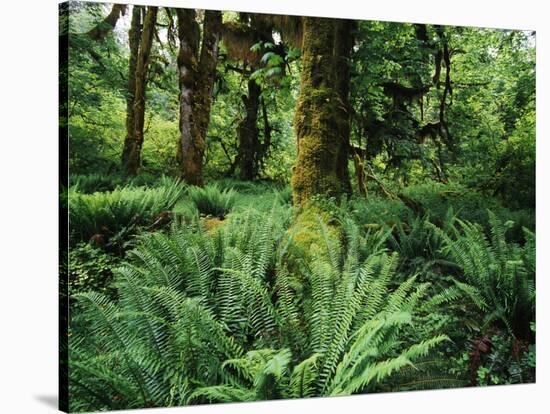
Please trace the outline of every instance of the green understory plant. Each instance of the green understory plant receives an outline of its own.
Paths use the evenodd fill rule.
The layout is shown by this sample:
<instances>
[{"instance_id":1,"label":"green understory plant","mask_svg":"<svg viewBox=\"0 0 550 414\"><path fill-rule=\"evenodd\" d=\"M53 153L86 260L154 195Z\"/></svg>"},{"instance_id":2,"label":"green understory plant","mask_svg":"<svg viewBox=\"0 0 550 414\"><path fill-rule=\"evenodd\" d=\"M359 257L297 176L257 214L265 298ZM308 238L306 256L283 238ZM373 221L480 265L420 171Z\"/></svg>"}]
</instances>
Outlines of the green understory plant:
<instances>
[{"instance_id":1,"label":"green understory plant","mask_svg":"<svg viewBox=\"0 0 550 414\"><path fill-rule=\"evenodd\" d=\"M141 236L139 247L130 254L130 262L115 270L118 299L114 301L97 292L79 293L74 298L81 310L72 323L70 364L72 404L73 411L185 405L208 401L251 401L260 398L282 398L348 394L375 391L383 380L426 356L447 338L441 332L414 342L409 340L416 314L427 293L428 284L416 284L414 276L395 288L390 287L398 260L396 255L359 253L365 242L357 229L348 235L347 247L327 238L333 253L310 262L306 283L298 284L283 262L290 241L284 237L289 221L288 209L275 205L270 215L261 221L257 212L249 211L230 216L227 223L212 233L205 232L200 221L176 226L169 235L158 232Z\"/></svg>"},{"instance_id":2,"label":"green understory plant","mask_svg":"<svg viewBox=\"0 0 550 414\"><path fill-rule=\"evenodd\" d=\"M215 217L222 219L230 212L234 205L237 193L231 188L221 190L216 184L203 187L189 187L187 190L187 195L196 206L198 210L202 215Z\"/></svg>"},{"instance_id":3,"label":"green understory plant","mask_svg":"<svg viewBox=\"0 0 550 414\"><path fill-rule=\"evenodd\" d=\"M110 239L117 243L128 239L130 235L135 234L140 227L155 226L163 221L164 216L168 215L173 207L183 194L184 188L178 181L165 178L159 186L150 188L126 186L117 188L110 192L99 192L91 194L82 194L74 189L69 190L69 229L72 242L89 241L93 236L97 244L107 244Z\"/></svg>"},{"instance_id":4,"label":"green understory plant","mask_svg":"<svg viewBox=\"0 0 550 414\"><path fill-rule=\"evenodd\" d=\"M113 276L112 271L119 263L119 259L109 254L102 249L93 246L87 243L81 243L69 250L67 276L70 295L90 291L94 291L109 294L113 294L111 284Z\"/></svg>"},{"instance_id":5,"label":"green understory plant","mask_svg":"<svg viewBox=\"0 0 550 414\"><path fill-rule=\"evenodd\" d=\"M457 220L457 225L450 235L443 231L434 227L434 229L441 238L445 246L443 251L462 269L462 275L455 280L456 287L466 295L483 316L480 328L485 329L493 323L499 323L514 337L528 340L531 336L529 325L535 317L535 234L524 228L526 242L523 246L506 241L506 233L513 223L503 223L489 210L490 235L488 238L479 225Z\"/></svg>"}]
</instances>

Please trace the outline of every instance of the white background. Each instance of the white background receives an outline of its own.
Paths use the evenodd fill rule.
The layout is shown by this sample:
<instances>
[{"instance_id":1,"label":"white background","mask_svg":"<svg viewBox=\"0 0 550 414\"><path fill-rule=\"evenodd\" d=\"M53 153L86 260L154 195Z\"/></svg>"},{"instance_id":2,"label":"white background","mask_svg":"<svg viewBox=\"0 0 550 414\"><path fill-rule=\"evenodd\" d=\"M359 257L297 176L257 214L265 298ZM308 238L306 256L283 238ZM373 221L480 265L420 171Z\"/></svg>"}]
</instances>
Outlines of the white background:
<instances>
[{"instance_id":1,"label":"white background","mask_svg":"<svg viewBox=\"0 0 550 414\"><path fill-rule=\"evenodd\" d=\"M20 413L31 414L56 412L57 398L57 219L57 0L12 1L3 1L0 10L0 344L0 413ZM531 29L537 29L537 266L537 349L537 384L460 390L383 394L336 398L163 409L150 411L156 413L297 413L310 412L391 413L399 411L431 413L497 413L548 412L550 403L548 320L549 305L548 258L549 248L548 191L549 167L545 162L550 156L548 140L548 105L550 14L544 8L546 1L420 0L339 0L328 2L308 0L195 0L142 0L159 5L270 12L398 21Z\"/></svg>"}]
</instances>

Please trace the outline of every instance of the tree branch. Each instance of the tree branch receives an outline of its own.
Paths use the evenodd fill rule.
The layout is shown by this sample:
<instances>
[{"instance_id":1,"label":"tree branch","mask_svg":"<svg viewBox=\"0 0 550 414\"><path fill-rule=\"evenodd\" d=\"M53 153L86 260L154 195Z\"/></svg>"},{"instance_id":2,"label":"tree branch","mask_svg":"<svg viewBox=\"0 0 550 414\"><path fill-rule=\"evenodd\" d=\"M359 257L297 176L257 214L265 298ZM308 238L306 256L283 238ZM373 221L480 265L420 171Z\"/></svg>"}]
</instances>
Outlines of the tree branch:
<instances>
[{"instance_id":1,"label":"tree branch","mask_svg":"<svg viewBox=\"0 0 550 414\"><path fill-rule=\"evenodd\" d=\"M108 16L101 22L93 28L86 33L91 39L98 41L103 41L108 34L114 29L117 23L119 18L126 13L127 5L119 4L114 4Z\"/></svg>"}]
</instances>

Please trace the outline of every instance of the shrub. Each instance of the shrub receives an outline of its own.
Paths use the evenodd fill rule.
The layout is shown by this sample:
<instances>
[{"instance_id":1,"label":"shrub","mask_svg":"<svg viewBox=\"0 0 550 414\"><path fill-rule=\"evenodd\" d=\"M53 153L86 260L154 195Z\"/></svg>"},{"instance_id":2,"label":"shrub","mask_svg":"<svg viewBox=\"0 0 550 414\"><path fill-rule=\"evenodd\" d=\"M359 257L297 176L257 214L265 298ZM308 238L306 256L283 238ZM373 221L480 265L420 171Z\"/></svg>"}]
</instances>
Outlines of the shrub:
<instances>
[{"instance_id":1,"label":"shrub","mask_svg":"<svg viewBox=\"0 0 550 414\"><path fill-rule=\"evenodd\" d=\"M410 209L398 200L391 200L374 195L369 195L368 201L363 198L355 197L351 198L348 202L342 205L342 209L351 213L357 223L363 226L371 224L386 224L393 225L407 218L410 213Z\"/></svg>"},{"instance_id":2,"label":"shrub","mask_svg":"<svg viewBox=\"0 0 550 414\"><path fill-rule=\"evenodd\" d=\"M216 184L220 190L234 190L240 193L255 194L262 193L265 189L263 184L258 182L247 181L243 181L235 179L230 178L227 178L216 181Z\"/></svg>"},{"instance_id":3,"label":"shrub","mask_svg":"<svg viewBox=\"0 0 550 414\"><path fill-rule=\"evenodd\" d=\"M503 332L492 335L490 338L490 352L482 356L476 371L476 384L483 385L516 384L535 381L535 355L536 353L534 344L528 345L519 341Z\"/></svg>"},{"instance_id":4,"label":"shrub","mask_svg":"<svg viewBox=\"0 0 550 414\"><path fill-rule=\"evenodd\" d=\"M493 168L493 173L490 179L484 185L487 189L491 189L509 206L513 208L524 208L535 209L536 194L535 190L536 162L536 147L534 110L517 122L516 128L508 139L499 142Z\"/></svg>"},{"instance_id":5,"label":"shrub","mask_svg":"<svg viewBox=\"0 0 550 414\"><path fill-rule=\"evenodd\" d=\"M83 175L84 174L70 174L70 186L79 193L85 194L89 194L97 192L103 192L112 191L118 187L126 186L130 187L149 186L162 186L169 179L164 176L159 177L151 174L143 172L134 177L126 177L120 174L100 174L96 173Z\"/></svg>"},{"instance_id":6,"label":"shrub","mask_svg":"<svg viewBox=\"0 0 550 414\"><path fill-rule=\"evenodd\" d=\"M113 191L118 186L123 185L125 181L121 175L95 174L89 174L85 175L73 174L70 175L70 186L78 192L84 194L89 194L97 192Z\"/></svg>"},{"instance_id":7,"label":"shrub","mask_svg":"<svg viewBox=\"0 0 550 414\"><path fill-rule=\"evenodd\" d=\"M490 210L488 214L491 228L490 237L486 236L479 225L458 220L458 225L450 235L434 227L435 231L440 235L445 245L445 250L462 270L462 280L456 282L456 287L468 296L471 301L483 314L482 329L494 322L499 322L513 336L525 339L530 337L529 325L535 318L535 278L534 257L535 251L534 234L525 228L527 243L522 247L514 243L507 242L505 236L507 229L512 223L502 223Z\"/></svg>"},{"instance_id":8,"label":"shrub","mask_svg":"<svg viewBox=\"0 0 550 414\"><path fill-rule=\"evenodd\" d=\"M119 264L119 260L111 255L107 254L104 250L94 247L87 243L79 243L78 245L70 249L67 273L70 296L76 294L92 290L98 292L110 295L113 293L111 283L113 274L112 269Z\"/></svg>"},{"instance_id":9,"label":"shrub","mask_svg":"<svg viewBox=\"0 0 550 414\"><path fill-rule=\"evenodd\" d=\"M171 178L169 176L161 175L161 176L146 172L141 172L135 176L128 179L127 184L138 187L139 186L163 186L167 182L171 181Z\"/></svg>"},{"instance_id":10,"label":"shrub","mask_svg":"<svg viewBox=\"0 0 550 414\"><path fill-rule=\"evenodd\" d=\"M286 204L290 205L293 201L292 196L292 189L291 187L287 185L278 190L276 190L276 195L278 199L282 204Z\"/></svg>"},{"instance_id":11,"label":"shrub","mask_svg":"<svg viewBox=\"0 0 550 414\"><path fill-rule=\"evenodd\" d=\"M153 188L135 187L127 186L118 188L110 192L87 194L82 194L73 189L69 191L69 228L72 242L87 241L94 235L98 235L97 239L98 244L106 244L109 240L114 243L119 244L137 231L140 226L152 226L164 217L161 213L167 215L181 196L183 192L183 186L177 182L169 179L164 179L160 186Z\"/></svg>"},{"instance_id":12,"label":"shrub","mask_svg":"<svg viewBox=\"0 0 550 414\"><path fill-rule=\"evenodd\" d=\"M188 187L187 194L202 215L218 217L218 218L223 219L228 212L229 214L235 203L237 193L232 189L226 189L222 190L216 185L208 185L203 188L199 187Z\"/></svg>"},{"instance_id":13,"label":"shrub","mask_svg":"<svg viewBox=\"0 0 550 414\"><path fill-rule=\"evenodd\" d=\"M409 273L413 273L420 272L423 279L433 275L428 271L436 264L440 264L442 257L440 250L443 246L441 240L433 231L433 225L427 217L415 216L410 214L408 218L404 221L397 222L392 229L392 233L388 240L390 248L394 251L398 252L403 262L402 268ZM446 229L453 224L454 220L451 209L448 215L441 224L444 229Z\"/></svg>"},{"instance_id":14,"label":"shrub","mask_svg":"<svg viewBox=\"0 0 550 414\"><path fill-rule=\"evenodd\" d=\"M485 195L475 190L456 183L448 184L430 182L425 184L407 187L402 193L421 206L425 214L429 216L432 222L439 224L443 223L448 212L451 208L460 220L481 224L486 231L490 231L490 225L488 211L492 211L500 220L505 221L514 218L516 223L511 232L515 241L520 241L523 226L534 229L534 210L520 210L512 212L501 204L497 198Z\"/></svg>"},{"instance_id":15,"label":"shrub","mask_svg":"<svg viewBox=\"0 0 550 414\"><path fill-rule=\"evenodd\" d=\"M330 241L331 254L315 258L309 265L310 271L304 284L297 284L280 259L287 243L281 243L289 217L281 207L262 220L254 210L233 216L211 236L203 231L199 223L174 228L171 234L154 233L141 236L141 245L131 254L132 262L116 270L117 303L94 291L75 296L82 313L75 315L70 343L71 407L72 411L183 405L206 401L249 401L261 398L284 398L349 394L376 390L380 381L425 356L447 337L439 334L411 343L403 333L414 330L413 318L426 294L427 284L416 285L413 277L394 289L390 288L398 257L379 254L359 259L358 246L363 243L357 229L348 236L347 249Z\"/></svg>"}]
</instances>

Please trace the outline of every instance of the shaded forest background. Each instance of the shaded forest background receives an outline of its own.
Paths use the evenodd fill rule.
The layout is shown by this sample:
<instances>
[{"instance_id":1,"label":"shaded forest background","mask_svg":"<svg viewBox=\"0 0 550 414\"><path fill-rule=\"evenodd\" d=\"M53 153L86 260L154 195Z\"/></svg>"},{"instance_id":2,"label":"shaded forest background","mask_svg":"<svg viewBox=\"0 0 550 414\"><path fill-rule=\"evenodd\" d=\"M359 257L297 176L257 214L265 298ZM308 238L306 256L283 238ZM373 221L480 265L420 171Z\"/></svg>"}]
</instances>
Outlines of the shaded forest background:
<instances>
[{"instance_id":1,"label":"shaded forest background","mask_svg":"<svg viewBox=\"0 0 550 414\"><path fill-rule=\"evenodd\" d=\"M68 66L59 76L69 96L60 123L69 127L69 185L60 196L69 205L70 249L62 269L71 296L70 409L75 411L350 394L356 393L534 382L535 369L535 33L525 31L179 9L72 1L61 8L60 23L69 47Z\"/></svg>"},{"instance_id":2,"label":"shaded forest background","mask_svg":"<svg viewBox=\"0 0 550 414\"><path fill-rule=\"evenodd\" d=\"M404 185L432 180L442 182L451 180L502 198L512 207L534 207L534 152L534 39L529 32L447 27L366 21L358 24L351 65L351 146L378 171L382 171L395 182ZM212 179L232 176L250 179L266 179L288 184L296 154L292 128L299 87L299 48L281 42L280 35L275 38L253 32L252 23L239 23L239 13L225 13L231 37L221 42L213 91L213 102L205 148L204 175ZM119 29L97 41L92 35L72 38L77 50L90 53L71 53L70 88L71 150L70 165L72 174L123 172L120 160L127 131L125 125L128 93L128 35L130 11L117 19ZM144 136L140 169L142 173L179 175L177 155L179 104L176 19L174 12L170 16L161 9L154 30L148 72L144 121ZM246 121L251 124L253 138L269 147L255 152L269 152L250 173L239 163L239 147L255 145L240 143L238 129ZM75 4L71 28L84 33L103 19L109 6ZM257 101L248 120L246 100L251 93ZM446 79L446 58L449 63L449 83ZM519 180L525 185L508 185Z\"/></svg>"}]
</instances>

